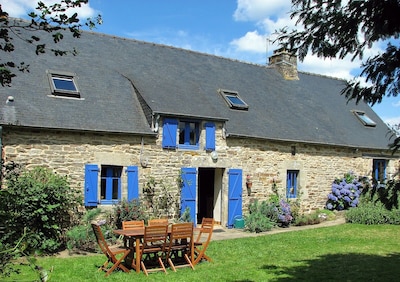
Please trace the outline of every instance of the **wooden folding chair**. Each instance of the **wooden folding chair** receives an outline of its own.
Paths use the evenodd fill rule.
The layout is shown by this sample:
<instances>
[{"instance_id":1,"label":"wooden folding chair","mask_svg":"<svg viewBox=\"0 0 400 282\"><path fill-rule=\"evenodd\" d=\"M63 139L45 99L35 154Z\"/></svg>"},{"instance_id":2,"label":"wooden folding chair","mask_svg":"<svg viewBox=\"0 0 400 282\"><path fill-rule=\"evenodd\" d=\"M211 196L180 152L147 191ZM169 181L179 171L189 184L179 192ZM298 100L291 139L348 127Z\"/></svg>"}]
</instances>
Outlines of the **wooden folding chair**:
<instances>
[{"instance_id":1,"label":"wooden folding chair","mask_svg":"<svg viewBox=\"0 0 400 282\"><path fill-rule=\"evenodd\" d=\"M159 271L163 270L166 274L167 273L162 259L165 253L165 247L168 234L168 225L155 225L153 226L146 226L145 229L142 246L141 247L140 255L141 267L147 277L148 276L148 272ZM155 259L156 259L161 267L157 268L147 269L145 263L152 261L145 258L153 254Z\"/></svg>"},{"instance_id":2,"label":"wooden folding chair","mask_svg":"<svg viewBox=\"0 0 400 282\"><path fill-rule=\"evenodd\" d=\"M193 222L187 223L180 223L174 224L173 223L169 241L169 245L166 252L166 258L168 262L172 269L176 272L176 268L181 267L190 266L194 271L194 267L190 259L194 256L193 227ZM177 264L179 259L179 251L182 256L187 262L182 264ZM173 263L172 256L174 256L175 264Z\"/></svg>"},{"instance_id":3,"label":"wooden folding chair","mask_svg":"<svg viewBox=\"0 0 400 282\"><path fill-rule=\"evenodd\" d=\"M130 221L122 221L122 229L124 230L128 230L138 228L143 228L145 227L144 222L143 220L134 220ZM133 241L128 239L129 238L124 237L123 239L124 243L124 247L130 247L132 250L134 247ZM129 244L126 243L130 242L129 243Z\"/></svg>"},{"instance_id":4,"label":"wooden folding chair","mask_svg":"<svg viewBox=\"0 0 400 282\"><path fill-rule=\"evenodd\" d=\"M203 259L204 259L211 262L213 260L205 254L205 252L211 240L214 224L214 219L212 218L204 218L203 217L200 231L194 243L194 248L195 258L193 262L193 265L195 265L201 261Z\"/></svg>"},{"instance_id":5,"label":"wooden folding chair","mask_svg":"<svg viewBox=\"0 0 400 282\"><path fill-rule=\"evenodd\" d=\"M150 219L148 222L148 226L159 225L168 225L168 219L166 218L162 218L164 219Z\"/></svg>"},{"instance_id":6,"label":"wooden folding chair","mask_svg":"<svg viewBox=\"0 0 400 282\"><path fill-rule=\"evenodd\" d=\"M131 251L128 249L114 248L110 248L107 243L104 237L99 225L92 223L92 228L96 237L97 242L101 250L107 258L107 259L104 263L99 269L100 270L106 271L105 277L113 272L117 267L125 272L129 272L131 271L122 264L122 263ZM113 263L112 267L108 268L109 263ZM120 255L119 259L116 257Z\"/></svg>"}]
</instances>

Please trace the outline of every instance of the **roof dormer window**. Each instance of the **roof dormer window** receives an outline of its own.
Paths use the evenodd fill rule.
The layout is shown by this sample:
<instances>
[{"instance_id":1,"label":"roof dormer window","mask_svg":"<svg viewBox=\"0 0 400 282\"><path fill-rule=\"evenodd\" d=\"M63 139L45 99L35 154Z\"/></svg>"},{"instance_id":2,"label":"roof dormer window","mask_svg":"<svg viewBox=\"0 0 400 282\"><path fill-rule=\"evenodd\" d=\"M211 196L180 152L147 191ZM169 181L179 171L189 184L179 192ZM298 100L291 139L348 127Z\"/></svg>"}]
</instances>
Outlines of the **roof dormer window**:
<instances>
[{"instance_id":1,"label":"roof dormer window","mask_svg":"<svg viewBox=\"0 0 400 282\"><path fill-rule=\"evenodd\" d=\"M371 127L375 127L376 125L376 123L367 115L364 112L360 111L353 111L353 112L362 123L363 125Z\"/></svg>"},{"instance_id":2,"label":"roof dormer window","mask_svg":"<svg viewBox=\"0 0 400 282\"><path fill-rule=\"evenodd\" d=\"M77 86L76 81L76 74L74 73L61 72L49 71L48 74L50 85L51 90L52 92L51 94L55 96L61 96L75 98L80 98L80 93Z\"/></svg>"},{"instance_id":3,"label":"roof dormer window","mask_svg":"<svg viewBox=\"0 0 400 282\"><path fill-rule=\"evenodd\" d=\"M219 89L218 91L223 97L231 109L244 110L248 110L249 107L243 100L236 91L225 90Z\"/></svg>"}]
</instances>

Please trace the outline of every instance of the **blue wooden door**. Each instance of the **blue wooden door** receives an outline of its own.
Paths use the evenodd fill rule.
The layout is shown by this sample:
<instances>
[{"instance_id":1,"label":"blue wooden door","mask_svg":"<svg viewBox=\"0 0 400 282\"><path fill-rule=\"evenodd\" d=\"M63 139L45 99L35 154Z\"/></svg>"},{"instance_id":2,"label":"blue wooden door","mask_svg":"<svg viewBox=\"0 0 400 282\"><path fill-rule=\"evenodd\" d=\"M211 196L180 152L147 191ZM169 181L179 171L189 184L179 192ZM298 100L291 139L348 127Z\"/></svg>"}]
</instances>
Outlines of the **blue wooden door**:
<instances>
[{"instance_id":1,"label":"blue wooden door","mask_svg":"<svg viewBox=\"0 0 400 282\"><path fill-rule=\"evenodd\" d=\"M86 164L85 167L85 179L84 196L85 206L90 207L96 207L98 203L98 177L99 169L97 165L93 164Z\"/></svg>"},{"instance_id":2,"label":"blue wooden door","mask_svg":"<svg viewBox=\"0 0 400 282\"><path fill-rule=\"evenodd\" d=\"M228 173L229 178L228 189L228 218L227 227L232 228L234 224L235 217L242 217L242 169L230 169Z\"/></svg>"},{"instance_id":3,"label":"blue wooden door","mask_svg":"<svg viewBox=\"0 0 400 282\"><path fill-rule=\"evenodd\" d=\"M181 171L181 176L183 181L183 185L181 191L181 215L182 215L187 207L189 207L190 211L190 216L191 220L195 225L196 223L196 199L197 169L195 168L182 168Z\"/></svg>"}]
</instances>

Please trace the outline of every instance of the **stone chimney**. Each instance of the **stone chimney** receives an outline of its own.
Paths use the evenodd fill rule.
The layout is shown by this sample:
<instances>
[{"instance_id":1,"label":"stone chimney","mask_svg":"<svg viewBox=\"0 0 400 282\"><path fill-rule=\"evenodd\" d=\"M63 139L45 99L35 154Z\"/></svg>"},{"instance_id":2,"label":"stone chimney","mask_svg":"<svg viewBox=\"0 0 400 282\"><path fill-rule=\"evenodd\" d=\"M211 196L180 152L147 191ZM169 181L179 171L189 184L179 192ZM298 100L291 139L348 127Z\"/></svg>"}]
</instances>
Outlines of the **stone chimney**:
<instances>
[{"instance_id":1,"label":"stone chimney","mask_svg":"<svg viewBox=\"0 0 400 282\"><path fill-rule=\"evenodd\" d=\"M299 80L297 69L297 56L293 54L290 54L287 50L283 49L279 49L275 51L274 51L273 55L269 58L269 66L276 68L281 75L282 75L285 80Z\"/></svg>"}]
</instances>

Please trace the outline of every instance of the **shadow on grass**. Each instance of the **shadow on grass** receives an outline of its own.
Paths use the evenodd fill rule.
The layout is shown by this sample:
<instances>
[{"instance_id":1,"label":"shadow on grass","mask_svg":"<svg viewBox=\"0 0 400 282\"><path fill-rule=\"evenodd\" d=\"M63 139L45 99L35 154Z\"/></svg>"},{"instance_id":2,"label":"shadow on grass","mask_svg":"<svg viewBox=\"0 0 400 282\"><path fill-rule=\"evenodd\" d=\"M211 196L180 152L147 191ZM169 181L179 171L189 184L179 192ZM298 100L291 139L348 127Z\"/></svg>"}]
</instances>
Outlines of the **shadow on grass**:
<instances>
[{"instance_id":1,"label":"shadow on grass","mask_svg":"<svg viewBox=\"0 0 400 282\"><path fill-rule=\"evenodd\" d=\"M273 265L264 265L262 268L277 277L269 281L359 281L395 281L399 279L400 275L400 253L395 253L384 256L352 253L347 254L338 254L326 255L310 260L297 260L302 265L291 267L284 267Z\"/></svg>"}]
</instances>

